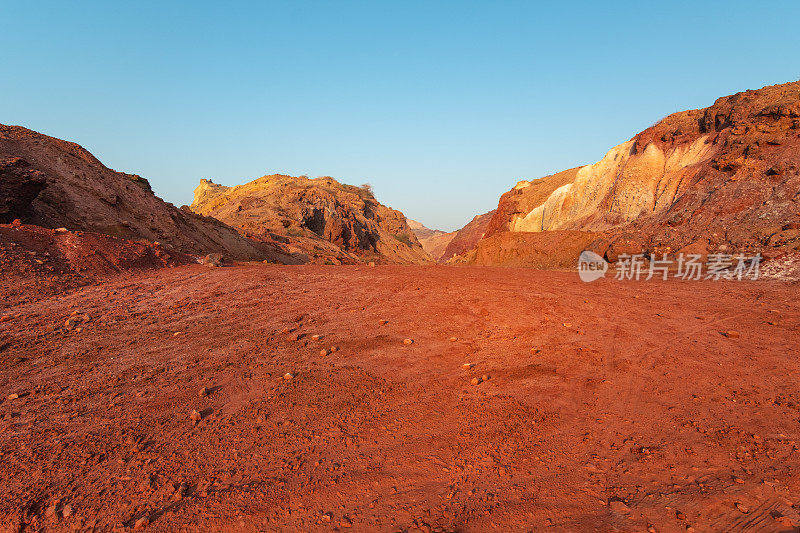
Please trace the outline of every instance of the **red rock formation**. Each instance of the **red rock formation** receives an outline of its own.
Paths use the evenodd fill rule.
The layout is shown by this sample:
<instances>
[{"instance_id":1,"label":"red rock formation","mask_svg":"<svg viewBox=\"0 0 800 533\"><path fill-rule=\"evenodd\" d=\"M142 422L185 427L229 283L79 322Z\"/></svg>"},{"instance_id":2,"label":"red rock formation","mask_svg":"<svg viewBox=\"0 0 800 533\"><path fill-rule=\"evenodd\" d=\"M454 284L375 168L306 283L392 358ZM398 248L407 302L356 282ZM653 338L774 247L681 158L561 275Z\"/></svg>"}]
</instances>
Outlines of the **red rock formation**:
<instances>
[{"instance_id":1,"label":"red rock formation","mask_svg":"<svg viewBox=\"0 0 800 533\"><path fill-rule=\"evenodd\" d=\"M530 182L521 182L501 199L497 211L487 231L487 237L504 232L542 232L557 240L561 235L553 230L601 232L608 246L620 239L648 254L673 253L681 250L746 252L767 249L780 253L800 249L800 152L800 81L741 93L718 99L710 108L673 114L608 152L600 162ZM490 262L487 242L482 252L485 262Z\"/></svg>"},{"instance_id":2,"label":"red rock formation","mask_svg":"<svg viewBox=\"0 0 800 533\"><path fill-rule=\"evenodd\" d=\"M502 195L495 211L485 230L485 236L488 237L503 231L509 231L510 222L519 217L527 215L531 210L540 205L557 189L573 181L580 167L577 167L531 181L519 181L514 188Z\"/></svg>"},{"instance_id":3,"label":"red rock formation","mask_svg":"<svg viewBox=\"0 0 800 533\"><path fill-rule=\"evenodd\" d=\"M191 207L196 213L217 218L257 240L279 241L313 259L339 262L380 261L394 263L427 263L431 259L424 251L402 213L380 204L367 188L342 184L330 177L312 179L275 174L263 177L237 187L225 187L203 179L195 191L195 197Z\"/></svg>"}]
</instances>

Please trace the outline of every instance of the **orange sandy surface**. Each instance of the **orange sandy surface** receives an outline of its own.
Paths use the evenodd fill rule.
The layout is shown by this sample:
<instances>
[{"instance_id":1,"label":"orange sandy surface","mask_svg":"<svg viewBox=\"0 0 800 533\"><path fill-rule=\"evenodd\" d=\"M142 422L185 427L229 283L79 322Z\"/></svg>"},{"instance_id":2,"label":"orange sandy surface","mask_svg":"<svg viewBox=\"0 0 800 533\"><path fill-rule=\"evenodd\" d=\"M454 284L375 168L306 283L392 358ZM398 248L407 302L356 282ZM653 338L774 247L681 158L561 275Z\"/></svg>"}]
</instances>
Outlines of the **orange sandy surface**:
<instances>
[{"instance_id":1,"label":"orange sandy surface","mask_svg":"<svg viewBox=\"0 0 800 533\"><path fill-rule=\"evenodd\" d=\"M575 273L475 267L349 267L252 265L221 268L186 266L117 279L4 309L0 321L0 530L66 530L377 531L687 531L793 531L800 523L799 286L776 282L580 281Z\"/></svg>"}]
</instances>

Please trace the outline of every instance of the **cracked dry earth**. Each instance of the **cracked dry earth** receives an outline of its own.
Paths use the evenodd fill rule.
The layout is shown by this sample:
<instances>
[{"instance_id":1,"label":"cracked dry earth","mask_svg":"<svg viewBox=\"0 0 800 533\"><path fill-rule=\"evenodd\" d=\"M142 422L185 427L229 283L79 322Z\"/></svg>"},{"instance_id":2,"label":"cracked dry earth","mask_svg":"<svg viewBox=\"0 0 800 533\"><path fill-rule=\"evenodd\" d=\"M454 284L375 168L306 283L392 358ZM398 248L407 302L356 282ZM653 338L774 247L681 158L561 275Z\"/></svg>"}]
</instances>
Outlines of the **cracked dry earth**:
<instances>
[{"instance_id":1,"label":"cracked dry earth","mask_svg":"<svg viewBox=\"0 0 800 533\"><path fill-rule=\"evenodd\" d=\"M215 269L191 265L117 279L32 302L10 306L0 313L0 364L0 524L10 531L127 530L168 531L688 531L796 531L800 521L800 402L798 398L799 285L774 282L580 282L575 273L492 268L244 265Z\"/></svg>"}]
</instances>

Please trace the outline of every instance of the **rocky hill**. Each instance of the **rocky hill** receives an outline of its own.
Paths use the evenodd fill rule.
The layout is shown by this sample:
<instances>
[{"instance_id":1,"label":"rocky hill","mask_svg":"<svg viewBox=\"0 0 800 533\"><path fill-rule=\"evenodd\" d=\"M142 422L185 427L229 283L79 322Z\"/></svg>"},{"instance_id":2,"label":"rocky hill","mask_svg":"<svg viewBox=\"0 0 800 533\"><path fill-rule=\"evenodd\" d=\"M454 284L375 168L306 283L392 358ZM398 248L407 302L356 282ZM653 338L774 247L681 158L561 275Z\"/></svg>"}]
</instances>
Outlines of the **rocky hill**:
<instances>
[{"instance_id":1,"label":"rocky hill","mask_svg":"<svg viewBox=\"0 0 800 533\"><path fill-rule=\"evenodd\" d=\"M548 249L559 256L557 263L571 266L587 242L597 251L612 259L620 249L655 254L683 251L701 253L765 250L769 256L800 248L800 83L795 82L742 92L719 99L709 108L675 113L609 151L600 162L528 182L522 181L502 197L482 241L464 256L470 263L487 264L523 264L539 265L537 250ZM543 233L542 237L518 237L522 233ZM574 245L558 247L549 243L563 241ZM582 233L584 238L576 238L574 232Z\"/></svg>"},{"instance_id":2,"label":"rocky hill","mask_svg":"<svg viewBox=\"0 0 800 533\"><path fill-rule=\"evenodd\" d=\"M128 239L142 239L158 242L178 252L195 255L220 252L231 258L243 260L258 260L281 257L268 247L245 238L232 228L217 220L196 215L187 209L179 209L157 197L146 180L136 175L117 172L106 167L90 153L79 145L37 133L22 127L0 125L0 223L9 223L16 219L46 228L61 228L106 234Z\"/></svg>"},{"instance_id":3,"label":"rocky hill","mask_svg":"<svg viewBox=\"0 0 800 533\"><path fill-rule=\"evenodd\" d=\"M244 234L259 241L282 244L284 248L306 261L330 262L334 263L371 261L409 264L431 262L430 258L420 244L402 213L383 205L376 200L368 187L358 187L340 183L329 176L313 179L276 174L259 178L243 185L227 187L203 179L196 189L191 209L198 214L214 217L238 229Z\"/></svg>"}]
</instances>

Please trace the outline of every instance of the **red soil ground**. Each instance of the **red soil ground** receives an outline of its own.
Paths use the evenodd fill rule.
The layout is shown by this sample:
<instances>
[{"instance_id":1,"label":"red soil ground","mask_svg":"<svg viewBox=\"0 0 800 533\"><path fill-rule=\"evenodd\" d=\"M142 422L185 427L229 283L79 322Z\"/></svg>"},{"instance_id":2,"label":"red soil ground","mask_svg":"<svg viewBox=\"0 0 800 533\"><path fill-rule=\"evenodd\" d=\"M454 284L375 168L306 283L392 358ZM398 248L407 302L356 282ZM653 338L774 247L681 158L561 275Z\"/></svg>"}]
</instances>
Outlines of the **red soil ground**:
<instances>
[{"instance_id":1,"label":"red soil ground","mask_svg":"<svg viewBox=\"0 0 800 533\"><path fill-rule=\"evenodd\" d=\"M0 314L0 394L0 523L11 531L144 529L150 531L406 531L647 531L793 531L800 522L800 403L797 399L800 329L799 286L776 282L580 282L575 273L493 268L413 267L238 266L215 269L193 265L142 273L7 306ZM202 414L199 423L189 419L193 409ZM476 386L470 380L484 375L490 378Z\"/></svg>"}]
</instances>

